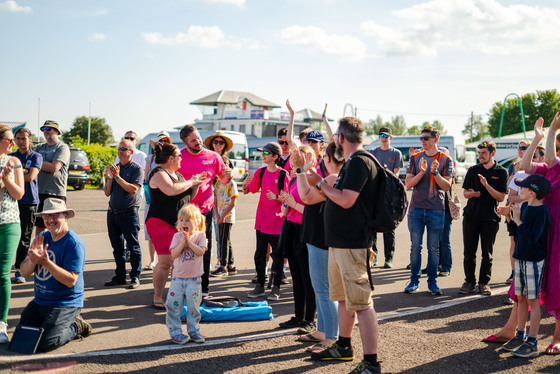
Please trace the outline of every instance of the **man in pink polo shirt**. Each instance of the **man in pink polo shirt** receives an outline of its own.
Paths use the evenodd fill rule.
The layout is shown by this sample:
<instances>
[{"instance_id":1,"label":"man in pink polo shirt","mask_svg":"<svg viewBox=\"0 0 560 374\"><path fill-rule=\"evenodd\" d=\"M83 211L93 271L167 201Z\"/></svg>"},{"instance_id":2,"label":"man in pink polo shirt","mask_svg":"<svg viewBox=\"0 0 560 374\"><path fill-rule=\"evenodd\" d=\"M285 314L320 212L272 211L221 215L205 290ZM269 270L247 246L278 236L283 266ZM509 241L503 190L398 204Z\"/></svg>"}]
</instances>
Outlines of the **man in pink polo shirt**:
<instances>
[{"instance_id":1,"label":"man in pink polo shirt","mask_svg":"<svg viewBox=\"0 0 560 374\"><path fill-rule=\"evenodd\" d=\"M196 127L192 125L185 125L180 132L180 136L185 146L180 152L182 157L181 164L179 171L187 181L194 175L206 172L206 179L199 187L197 194L190 202L198 207L206 219L206 237L209 238L208 243L208 249L203 256L204 272L202 279L202 297L208 296L209 290L209 275L211 254L212 236L212 211L214 204L214 194L212 188L212 183L216 175L225 184L229 183L232 177L231 169L225 166L220 155L213 151L203 148L203 142Z\"/></svg>"}]
</instances>

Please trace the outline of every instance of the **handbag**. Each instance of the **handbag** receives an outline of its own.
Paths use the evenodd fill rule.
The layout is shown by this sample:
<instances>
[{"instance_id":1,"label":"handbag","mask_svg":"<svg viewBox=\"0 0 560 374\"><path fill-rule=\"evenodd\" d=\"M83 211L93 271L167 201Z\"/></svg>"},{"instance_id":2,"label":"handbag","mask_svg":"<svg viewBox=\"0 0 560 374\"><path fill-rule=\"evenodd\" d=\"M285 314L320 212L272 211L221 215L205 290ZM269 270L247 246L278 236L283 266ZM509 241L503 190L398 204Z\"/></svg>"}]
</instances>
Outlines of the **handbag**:
<instances>
[{"instance_id":1,"label":"handbag","mask_svg":"<svg viewBox=\"0 0 560 374\"><path fill-rule=\"evenodd\" d=\"M455 220L459 219L460 216L461 204L457 195L455 180L453 177L452 180L453 192L454 196L450 197L449 196L448 203L451 219Z\"/></svg>"}]
</instances>

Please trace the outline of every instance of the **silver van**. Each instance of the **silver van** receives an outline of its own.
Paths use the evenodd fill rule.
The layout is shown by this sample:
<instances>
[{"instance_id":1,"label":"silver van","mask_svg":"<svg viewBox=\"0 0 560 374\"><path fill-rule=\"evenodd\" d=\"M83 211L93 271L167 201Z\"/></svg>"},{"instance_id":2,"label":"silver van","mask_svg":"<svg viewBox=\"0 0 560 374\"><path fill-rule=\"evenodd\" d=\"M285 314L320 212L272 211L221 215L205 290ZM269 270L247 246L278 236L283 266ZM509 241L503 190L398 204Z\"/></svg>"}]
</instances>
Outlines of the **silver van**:
<instances>
[{"instance_id":1,"label":"silver van","mask_svg":"<svg viewBox=\"0 0 560 374\"><path fill-rule=\"evenodd\" d=\"M228 153L228 157L231 161L233 165L232 175L234 180L238 183L241 183L247 174L248 170L249 156L248 152L247 139L244 133L233 131L222 131L221 132L232 140L233 144L232 148ZM147 134L138 144L136 148L148 155L152 154L153 150L149 140L155 138L160 131ZM185 147L179 135L180 131L168 131L173 143L181 149ZM208 137L215 134L217 132L215 131L200 130L199 132L203 141Z\"/></svg>"}]
</instances>

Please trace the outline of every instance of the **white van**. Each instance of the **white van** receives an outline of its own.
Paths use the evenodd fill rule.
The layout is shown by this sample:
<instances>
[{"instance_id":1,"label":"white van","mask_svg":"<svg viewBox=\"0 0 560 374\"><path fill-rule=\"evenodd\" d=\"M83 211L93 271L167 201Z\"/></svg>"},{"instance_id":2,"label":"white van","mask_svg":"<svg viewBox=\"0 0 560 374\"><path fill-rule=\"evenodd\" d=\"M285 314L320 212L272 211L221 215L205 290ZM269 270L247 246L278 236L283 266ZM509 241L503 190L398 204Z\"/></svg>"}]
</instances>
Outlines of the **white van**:
<instances>
[{"instance_id":1,"label":"white van","mask_svg":"<svg viewBox=\"0 0 560 374\"><path fill-rule=\"evenodd\" d=\"M489 141L493 141L496 145L496 153L493 159L499 164L507 169L511 163L518 160L518 152L517 150L519 141L524 140L532 140L527 138L519 137L512 138L506 137L499 138L487 139L485 140ZM477 142L469 143L466 147L468 151L473 151L476 155L478 152L477 146L482 141Z\"/></svg>"},{"instance_id":2,"label":"white van","mask_svg":"<svg viewBox=\"0 0 560 374\"><path fill-rule=\"evenodd\" d=\"M399 173L399 178L403 180L406 178L406 172L409 162L409 150L412 146L420 150L422 147L420 135L414 136L394 136L391 141L390 146L397 149L402 153L403 159L403 166ZM454 162L454 175L459 178L463 175L455 175L457 167L456 162L465 162L465 145L459 145L455 146L455 141L453 136L441 136L438 143L438 147L443 147L447 148ZM370 151L380 146L380 140L378 139L366 146L366 150Z\"/></svg>"},{"instance_id":3,"label":"white van","mask_svg":"<svg viewBox=\"0 0 560 374\"><path fill-rule=\"evenodd\" d=\"M233 178L237 183L241 183L245 177L248 171L248 149L246 135L240 132L222 130L221 132L232 140L233 146L227 155L234 167L232 171ZM157 136L160 131L147 134L136 147L148 155L152 154L153 150L149 141ZM179 135L180 131L168 131L173 143L181 149L185 147ZM216 131L201 130L199 132L203 141L208 137L215 134Z\"/></svg>"}]
</instances>

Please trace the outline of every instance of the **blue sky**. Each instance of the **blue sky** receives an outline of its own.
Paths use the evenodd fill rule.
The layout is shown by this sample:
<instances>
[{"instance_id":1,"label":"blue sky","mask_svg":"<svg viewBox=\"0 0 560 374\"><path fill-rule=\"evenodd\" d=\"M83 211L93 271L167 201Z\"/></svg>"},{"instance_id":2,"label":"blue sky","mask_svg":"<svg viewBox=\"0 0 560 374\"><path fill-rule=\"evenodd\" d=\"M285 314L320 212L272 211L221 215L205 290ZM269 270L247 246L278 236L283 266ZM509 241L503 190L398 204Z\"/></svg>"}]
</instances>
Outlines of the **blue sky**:
<instances>
[{"instance_id":1,"label":"blue sky","mask_svg":"<svg viewBox=\"0 0 560 374\"><path fill-rule=\"evenodd\" d=\"M560 11L555 0L427 0L423 1L331 0L130 0L62 1L0 0L0 41L3 53L0 63L0 121L25 121L36 132L38 121L38 98L41 97L40 120L54 119L67 131L76 116L87 115L90 101L93 115L106 118L117 139L128 129L134 129L141 135L190 123L201 116L199 109L187 103L222 89L249 91L282 106L288 97L296 110L308 107L319 112L327 102L331 118L341 118L346 102L355 106L359 118L366 121L380 115L385 120L402 113L408 126L440 119L450 135L459 135L472 112L486 116L492 104L511 92L520 94L556 88L559 81Z\"/></svg>"}]
</instances>

